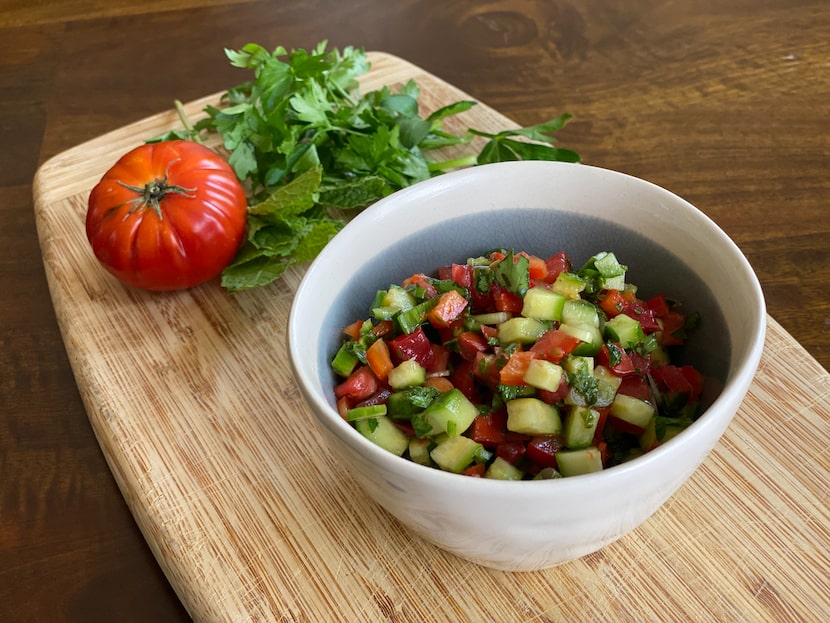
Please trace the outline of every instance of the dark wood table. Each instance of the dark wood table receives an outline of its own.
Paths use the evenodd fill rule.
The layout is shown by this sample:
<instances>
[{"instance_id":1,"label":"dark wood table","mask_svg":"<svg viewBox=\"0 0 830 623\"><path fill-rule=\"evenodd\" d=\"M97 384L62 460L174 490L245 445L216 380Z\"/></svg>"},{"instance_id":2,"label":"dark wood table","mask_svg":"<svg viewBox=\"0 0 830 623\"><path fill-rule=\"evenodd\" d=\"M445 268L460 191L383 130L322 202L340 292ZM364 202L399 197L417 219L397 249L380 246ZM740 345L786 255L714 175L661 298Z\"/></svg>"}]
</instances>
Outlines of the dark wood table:
<instances>
[{"instance_id":1,"label":"dark wood table","mask_svg":"<svg viewBox=\"0 0 830 623\"><path fill-rule=\"evenodd\" d=\"M44 275L33 212L32 179L39 164L74 145L170 107L173 99L192 100L238 84L244 77L226 61L222 50L256 42L268 47L310 47L320 41L386 51L410 60L523 124L539 122L569 110L576 118L559 136L563 145L578 150L586 162L643 177L686 197L714 219L741 247L759 275L771 315L826 368L830 367L830 8L824 0L723 0L689 3L658 0L569 2L540 0L432 2L428 1L318 0L292 3L263 0L157 0L139 3L122 0L81 0L71 3L4 0L0 12L0 125L4 147L0 156L0 621L173 621L189 619L145 544L108 469L88 423L61 340Z\"/></svg>"}]
</instances>

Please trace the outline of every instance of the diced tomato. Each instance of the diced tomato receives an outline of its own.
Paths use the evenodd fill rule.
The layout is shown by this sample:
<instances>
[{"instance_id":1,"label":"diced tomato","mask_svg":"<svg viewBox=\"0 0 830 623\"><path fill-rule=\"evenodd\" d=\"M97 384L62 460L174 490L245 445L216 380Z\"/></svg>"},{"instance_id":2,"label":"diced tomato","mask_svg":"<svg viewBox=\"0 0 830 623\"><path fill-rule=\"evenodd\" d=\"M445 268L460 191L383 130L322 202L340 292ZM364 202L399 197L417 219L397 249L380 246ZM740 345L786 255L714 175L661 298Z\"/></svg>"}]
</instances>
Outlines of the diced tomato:
<instances>
[{"instance_id":1,"label":"diced tomato","mask_svg":"<svg viewBox=\"0 0 830 623\"><path fill-rule=\"evenodd\" d=\"M344 395L336 400L336 407L339 414L343 419L346 419L348 410L351 408L351 402L348 397Z\"/></svg>"},{"instance_id":2,"label":"diced tomato","mask_svg":"<svg viewBox=\"0 0 830 623\"><path fill-rule=\"evenodd\" d=\"M623 297L620 291L615 289L606 290L605 296L598 302L600 306L609 318L612 318L620 314L623 310L627 301Z\"/></svg>"},{"instance_id":3,"label":"diced tomato","mask_svg":"<svg viewBox=\"0 0 830 623\"><path fill-rule=\"evenodd\" d=\"M408 334L403 334L389 341L388 343L392 356L399 362L407 360L414 360L428 370L432 369L434 360L434 356L431 343L421 327Z\"/></svg>"},{"instance_id":4,"label":"diced tomato","mask_svg":"<svg viewBox=\"0 0 830 623\"><path fill-rule=\"evenodd\" d=\"M498 311L516 313L520 313L524 305L523 298L501 286L495 284L491 286L491 291L494 308Z\"/></svg>"},{"instance_id":5,"label":"diced tomato","mask_svg":"<svg viewBox=\"0 0 830 623\"><path fill-rule=\"evenodd\" d=\"M481 352L476 355L473 370L474 377L487 387L494 390L497 388L500 381L499 374L498 358L495 354Z\"/></svg>"},{"instance_id":6,"label":"diced tomato","mask_svg":"<svg viewBox=\"0 0 830 623\"><path fill-rule=\"evenodd\" d=\"M482 325L480 328L482 336L487 340L493 339L498 337L498 328L488 325Z\"/></svg>"},{"instance_id":7,"label":"diced tomato","mask_svg":"<svg viewBox=\"0 0 830 623\"><path fill-rule=\"evenodd\" d=\"M465 264L462 265L456 264L451 265L451 278L453 282L462 287L469 289L472 285L473 267L474 266Z\"/></svg>"},{"instance_id":8,"label":"diced tomato","mask_svg":"<svg viewBox=\"0 0 830 623\"><path fill-rule=\"evenodd\" d=\"M475 463L462 470L461 474L467 476L480 478L484 477L486 470L486 465L483 463Z\"/></svg>"},{"instance_id":9,"label":"diced tomato","mask_svg":"<svg viewBox=\"0 0 830 623\"><path fill-rule=\"evenodd\" d=\"M675 334L684 327L686 320L686 316L679 312L669 312L660 318L660 324L661 336L660 341L662 345L667 346L678 345L683 343L683 338Z\"/></svg>"},{"instance_id":10,"label":"diced tomato","mask_svg":"<svg viewBox=\"0 0 830 623\"><path fill-rule=\"evenodd\" d=\"M537 356L534 352L517 350L513 352L504 367L499 371L500 383L506 385L518 386L523 385L527 385L523 378L531 361Z\"/></svg>"},{"instance_id":11,"label":"diced tomato","mask_svg":"<svg viewBox=\"0 0 830 623\"><path fill-rule=\"evenodd\" d=\"M487 447L493 447L506 442L506 412L502 409L486 415L477 415L471 426L469 435L472 440Z\"/></svg>"},{"instance_id":12,"label":"diced tomato","mask_svg":"<svg viewBox=\"0 0 830 623\"><path fill-rule=\"evenodd\" d=\"M651 368L651 363L649 355L643 355L636 351L633 350L627 353L634 368L634 372L637 374L642 375L646 374Z\"/></svg>"},{"instance_id":13,"label":"diced tomato","mask_svg":"<svg viewBox=\"0 0 830 623\"><path fill-rule=\"evenodd\" d=\"M644 377L635 375L624 376L618 389L618 393L642 399L643 400L650 400L651 394L647 380Z\"/></svg>"},{"instance_id":14,"label":"diced tomato","mask_svg":"<svg viewBox=\"0 0 830 623\"><path fill-rule=\"evenodd\" d=\"M525 443L516 441L509 441L496 446L495 454L512 465L516 464L526 453L526 447Z\"/></svg>"},{"instance_id":15,"label":"diced tomato","mask_svg":"<svg viewBox=\"0 0 830 623\"><path fill-rule=\"evenodd\" d=\"M697 401L702 390L703 380L699 372L690 366L679 367L672 365L666 365L651 369L651 375L657 385L659 390L664 393L678 393L687 396L688 400Z\"/></svg>"},{"instance_id":16,"label":"diced tomato","mask_svg":"<svg viewBox=\"0 0 830 623\"><path fill-rule=\"evenodd\" d=\"M570 272L572 266L571 262L566 253L560 252L545 261L547 272L545 279L546 283L553 283L561 272Z\"/></svg>"},{"instance_id":17,"label":"diced tomato","mask_svg":"<svg viewBox=\"0 0 830 623\"><path fill-rule=\"evenodd\" d=\"M494 251L490 253L489 259L491 263L497 262L503 260L506 256L505 254L499 251Z\"/></svg>"},{"instance_id":18,"label":"diced tomato","mask_svg":"<svg viewBox=\"0 0 830 623\"><path fill-rule=\"evenodd\" d=\"M425 298L432 298L438 295L438 291L426 275L422 273L416 273L411 276L402 282L402 287L415 286L423 289L425 294Z\"/></svg>"},{"instance_id":19,"label":"diced tomato","mask_svg":"<svg viewBox=\"0 0 830 623\"><path fill-rule=\"evenodd\" d=\"M653 311L656 317L660 318L666 316L670 311L670 309L664 294L659 294L646 301L646 306Z\"/></svg>"},{"instance_id":20,"label":"diced tomato","mask_svg":"<svg viewBox=\"0 0 830 623\"><path fill-rule=\"evenodd\" d=\"M487 340L482 334L470 331L460 333L457 339L457 345L461 357L467 360L475 360L478 354L484 352L488 349Z\"/></svg>"},{"instance_id":21,"label":"diced tomato","mask_svg":"<svg viewBox=\"0 0 830 623\"><path fill-rule=\"evenodd\" d=\"M593 442L594 446L599 446L600 443L604 443L604 436L603 432L607 421L610 410L610 407L606 407L602 408L595 408L599 415L594 437Z\"/></svg>"},{"instance_id":22,"label":"diced tomato","mask_svg":"<svg viewBox=\"0 0 830 623\"><path fill-rule=\"evenodd\" d=\"M554 363L559 363L579 345L580 341L579 339L558 329L552 329L543 334L531 347L530 351L536 353L540 358L545 359Z\"/></svg>"},{"instance_id":23,"label":"diced tomato","mask_svg":"<svg viewBox=\"0 0 830 623\"><path fill-rule=\"evenodd\" d=\"M564 446L562 436L558 435L549 436L549 435L533 437L527 445L527 458L534 463L541 467L557 467L555 454Z\"/></svg>"},{"instance_id":24,"label":"diced tomato","mask_svg":"<svg viewBox=\"0 0 830 623\"><path fill-rule=\"evenodd\" d=\"M360 330L364 322L363 320L357 320L344 328L343 333L353 340L358 340L360 337Z\"/></svg>"},{"instance_id":25,"label":"diced tomato","mask_svg":"<svg viewBox=\"0 0 830 623\"><path fill-rule=\"evenodd\" d=\"M366 356L367 362L376 377L385 383L389 373L394 367L387 343L381 339L377 339L366 351Z\"/></svg>"},{"instance_id":26,"label":"diced tomato","mask_svg":"<svg viewBox=\"0 0 830 623\"><path fill-rule=\"evenodd\" d=\"M453 386L458 389L472 402L476 402L476 394L474 378L474 361L464 359L458 364L452 372L449 379Z\"/></svg>"},{"instance_id":27,"label":"diced tomato","mask_svg":"<svg viewBox=\"0 0 830 623\"><path fill-rule=\"evenodd\" d=\"M692 391L690 399L695 402L699 401L703 389L704 381L703 375L695 368L689 365L685 365L680 367L681 372L689 383L691 387Z\"/></svg>"},{"instance_id":28,"label":"diced tomato","mask_svg":"<svg viewBox=\"0 0 830 623\"><path fill-rule=\"evenodd\" d=\"M609 415L608 420L608 424L617 431L638 436L644 432L643 428L612 415Z\"/></svg>"},{"instance_id":29,"label":"diced tomato","mask_svg":"<svg viewBox=\"0 0 830 623\"><path fill-rule=\"evenodd\" d=\"M448 291L441 295L437 302L427 313L427 319L434 327L449 327L461 314L468 304L466 298L460 294L457 290L453 289Z\"/></svg>"},{"instance_id":30,"label":"diced tomato","mask_svg":"<svg viewBox=\"0 0 830 623\"><path fill-rule=\"evenodd\" d=\"M611 457L611 452L606 441L604 439L602 440L595 441L595 446L600 452L601 459L603 467L607 467L609 461Z\"/></svg>"},{"instance_id":31,"label":"diced tomato","mask_svg":"<svg viewBox=\"0 0 830 623\"><path fill-rule=\"evenodd\" d=\"M451 352L449 348L441 344L437 344L433 343L431 346L433 353L433 363L432 368L428 371L433 372L441 372L449 369L449 363Z\"/></svg>"},{"instance_id":32,"label":"diced tomato","mask_svg":"<svg viewBox=\"0 0 830 623\"><path fill-rule=\"evenodd\" d=\"M372 329L372 333L377 337L383 337L393 332L394 328L394 323L390 320L382 320Z\"/></svg>"},{"instance_id":33,"label":"diced tomato","mask_svg":"<svg viewBox=\"0 0 830 623\"><path fill-rule=\"evenodd\" d=\"M637 372L630 356L619 344L611 343L610 349L607 344L603 344L597 356L597 364L606 367L619 377Z\"/></svg>"},{"instance_id":34,"label":"diced tomato","mask_svg":"<svg viewBox=\"0 0 830 623\"><path fill-rule=\"evenodd\" d=\"M455 387L448 378L444 376L434 376L432 377L427 377L423 385L438 389L442 393L449 391Z\"/></svg>"},{"instance_id":35,"label":"diced tomato","mask_svg":"<svg viewBox=\"0 0 830 623\"><path fill-rule=\"evenodd\" d=\"M525 252L520 252L515 254L515 258L521 256L527 258L528 262L529 278L532 280L543 280L547 277L548 271L546 261L539 257Z\"/></svg>"},{"instance_id":36,"label":"diced tomato","mask_svg":"<svg viewBox=\"0 0 830 623\"><path fill-rule=\"evenodd\" d=\"M558 388L555 392L552 392L547 390L537 389L537 397L544 402L548 404L555 405L563 401L568 395L570 390L565 375L563 375Z\"/></svg>"},{"instance_id":37,"label":"diced tomato","mask_svg":"<svg viewBox=\"0 0 830 623\"><path fill-rule=\"evenodd\" d=\"M364 365L358 368L344 381L335 387L334 391L336 398L341 398L345 396L356 402L366 399L377 391L378 385L378 380L369 367Z\"/></svg>"}]
</instances>

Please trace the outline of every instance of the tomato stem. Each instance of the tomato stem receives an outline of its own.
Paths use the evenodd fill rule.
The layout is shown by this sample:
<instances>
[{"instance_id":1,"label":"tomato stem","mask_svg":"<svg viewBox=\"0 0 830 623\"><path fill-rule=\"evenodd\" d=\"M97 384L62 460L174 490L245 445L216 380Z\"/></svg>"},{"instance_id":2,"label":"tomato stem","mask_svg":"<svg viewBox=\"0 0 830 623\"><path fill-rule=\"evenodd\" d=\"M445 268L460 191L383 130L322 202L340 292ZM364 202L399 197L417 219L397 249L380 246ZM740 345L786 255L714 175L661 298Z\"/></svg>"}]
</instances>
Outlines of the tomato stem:
<instances>
[{"instance_id":1,"label":"tomato stem","mask_svg":"<svg viewBox=\"0 0 830 623\"><path fill-rule=\"evenodd\" d=\"M159 220L163 220L161 209L161 202L169 193L175 193L187 198L195 198L195 194L196 188L187 188L177 185L168 184L166 175L164 178L154 180L144 185L144 187L134 186L118 181L121 186L140 195L140 196L132 201L132 205L129 211L130 214L139 209L150 208L155 212Z\"/></svg>"}]
</instances>

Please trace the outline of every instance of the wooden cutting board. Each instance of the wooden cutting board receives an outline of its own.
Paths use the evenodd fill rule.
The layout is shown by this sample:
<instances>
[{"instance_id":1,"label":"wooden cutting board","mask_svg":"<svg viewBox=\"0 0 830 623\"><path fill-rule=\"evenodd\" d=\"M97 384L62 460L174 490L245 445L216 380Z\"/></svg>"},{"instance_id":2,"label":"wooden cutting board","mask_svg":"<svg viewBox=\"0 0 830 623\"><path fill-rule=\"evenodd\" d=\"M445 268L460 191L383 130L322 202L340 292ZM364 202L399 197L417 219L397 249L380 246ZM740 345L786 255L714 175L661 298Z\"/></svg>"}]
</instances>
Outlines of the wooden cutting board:
<instances>
[{"instance_id":1,"label":"wooden cutting board","mask_svg":"<svg viewBox=\"0 0 830 623\"><path fill-rule=\"evenodd\" d=\"M544 572L512 573L487 570L449 555L411 535L367 498L318 441L310 414L294 384L286 357L286 324L290 303L303 271L291 270L278 284L229 296L214 282L180 294L152 294L127 289L103 272L88 249L83 226L88 192L117 157L149 137L180 124L172 109L61 153L43 165L35 178L35 208L46 273L63 338L94 431L122 492L157 559L189 612L198 621L384 621L407 622L442 621L819 621L830 612L830 514L827 507L830 482L830 375L770 317L765 355L745 402L718 447L683 488L637 531L595 554ZM372 53L373 69L363 82L363 91L415 78L421 87L423 107L430 109L468 96L415 66L388 54ZM516 125L487 106L477 105L456 122L496 131ZM216 94L185 106L193 117L219 98Z\"/></svg>"}]
</instances>

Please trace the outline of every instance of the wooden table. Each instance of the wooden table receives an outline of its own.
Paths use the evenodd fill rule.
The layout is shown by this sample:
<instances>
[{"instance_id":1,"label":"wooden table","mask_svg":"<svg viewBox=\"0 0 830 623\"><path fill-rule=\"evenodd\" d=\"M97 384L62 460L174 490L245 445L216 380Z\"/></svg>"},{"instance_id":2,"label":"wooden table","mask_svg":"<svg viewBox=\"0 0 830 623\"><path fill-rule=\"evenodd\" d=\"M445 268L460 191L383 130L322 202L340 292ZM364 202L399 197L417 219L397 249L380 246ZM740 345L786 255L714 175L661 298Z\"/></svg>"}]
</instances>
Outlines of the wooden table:
<instances>
[{"instance_id":1,"label":"wooden table","mask_svg":"<svg viewBox=\"0 0 830 623\"><path fill-rule=\"evenodd\" d=\"M51 157L95 137L169 108L174 97L188 102L239 83L241 75L224 61L222 47L237 48L252 40L269 47L309 47L326 38L335 46L353 45L398 54L524 125L570 111L576 119L559 135L564 145L579 150L586 162L643 177L684 196L710 215L741 247L760 276L770 315L826 369L830 366L830 175L830 7L824 2L722 0L705 4L639 0L622 6L611 2L379 2L372 0L306 2L160 0L141 3L89 0L70 3L5 0L0 11L0 128L7 147L0 157L0 273L3 285L0 302L0 621L175 621L189 618L147 547L113 479L92 432L62 344L44 275L32 204L32 180L37 167Z\"/></svg>"}]
</instances>

